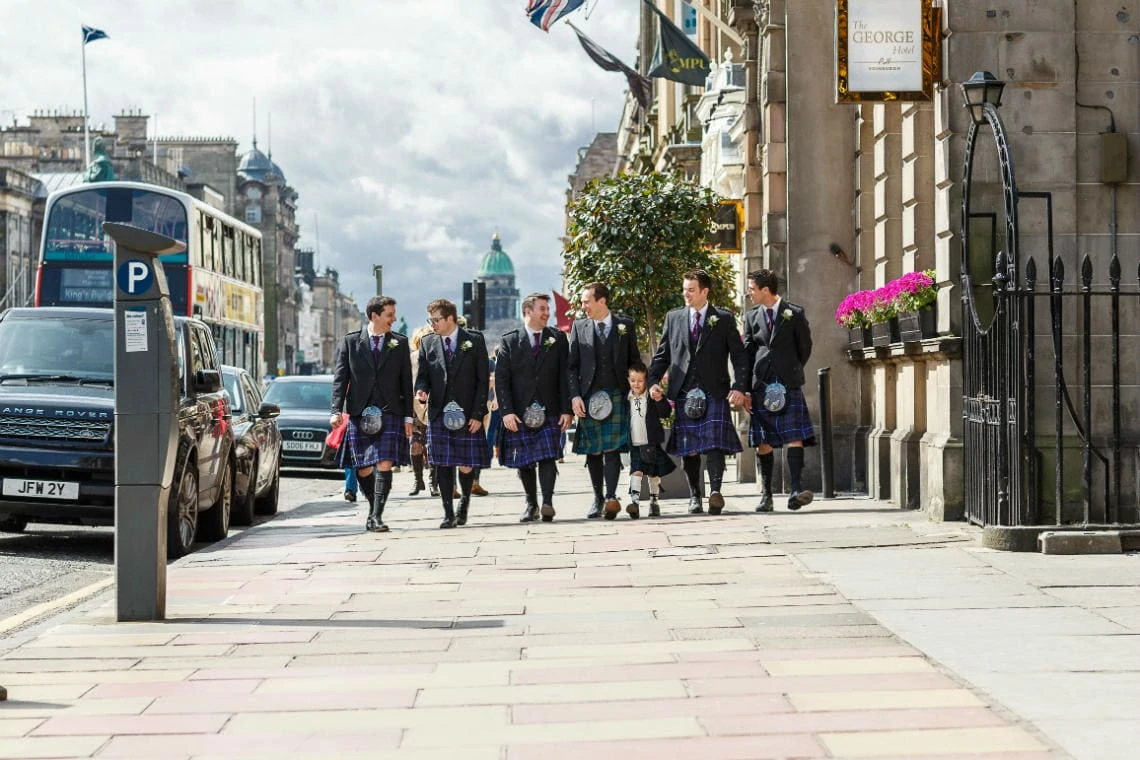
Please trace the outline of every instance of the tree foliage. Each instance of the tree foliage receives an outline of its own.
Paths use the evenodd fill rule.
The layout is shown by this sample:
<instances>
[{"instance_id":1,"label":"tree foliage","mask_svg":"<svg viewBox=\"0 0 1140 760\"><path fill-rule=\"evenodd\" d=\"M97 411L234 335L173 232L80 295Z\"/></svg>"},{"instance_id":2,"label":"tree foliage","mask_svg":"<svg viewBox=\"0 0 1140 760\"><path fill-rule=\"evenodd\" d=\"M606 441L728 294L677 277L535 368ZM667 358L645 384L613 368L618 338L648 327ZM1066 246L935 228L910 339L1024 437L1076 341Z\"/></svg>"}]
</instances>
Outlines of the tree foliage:
<instances>
[{"instance_id":1,"label":"tree foliage","mask_svg":"<svg viewBox=\"0 0 1140 760\"><path fill-rule=\"evenodd\" d=\"M711 299L717 306L733 307L734 275L729 258L704 247L719 197L711 190L675 174L651 173L630 173L593 180L569 206L568 238L564 252L566 288L573 299L587 282L601 281L611 289L610 308L633 317L638 324L639 344L654 352L666 312L683 304L681 293L683 273L696 268L708 271L714 282Z\"/></svg>"}]
</instances>

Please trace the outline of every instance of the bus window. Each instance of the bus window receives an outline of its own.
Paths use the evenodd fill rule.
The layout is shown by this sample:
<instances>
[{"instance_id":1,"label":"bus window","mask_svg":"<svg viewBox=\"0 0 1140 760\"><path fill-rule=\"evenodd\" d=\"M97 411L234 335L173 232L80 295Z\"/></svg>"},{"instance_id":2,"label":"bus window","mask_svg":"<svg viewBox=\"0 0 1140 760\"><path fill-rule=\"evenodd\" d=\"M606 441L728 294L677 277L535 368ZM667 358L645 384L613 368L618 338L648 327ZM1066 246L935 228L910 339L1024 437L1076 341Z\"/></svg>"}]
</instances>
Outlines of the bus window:
<instances>
[{"instance_id":1,"label":"bus window","mask_svg":"<svg viewBox=\"0 0 1140 760\"><path fill-rule=\"evenodd\" d=\"M223 259L222 266L222 273L228 276L232 277L236 276L236 268L234 260L234 241L232 228L221 226Z\"/></svg>"},{"instance_id":2,"label":"bus window","mask_svg":"<svg viewBox=\"0 0 1140 760\"><path fill-rule=\"evenodd\" d=\"M217 272L222 272L224 265L222 239L222 224L215 218L213 226L214 252L213 264L211 270Z\"/></svg>"}]
</instances>

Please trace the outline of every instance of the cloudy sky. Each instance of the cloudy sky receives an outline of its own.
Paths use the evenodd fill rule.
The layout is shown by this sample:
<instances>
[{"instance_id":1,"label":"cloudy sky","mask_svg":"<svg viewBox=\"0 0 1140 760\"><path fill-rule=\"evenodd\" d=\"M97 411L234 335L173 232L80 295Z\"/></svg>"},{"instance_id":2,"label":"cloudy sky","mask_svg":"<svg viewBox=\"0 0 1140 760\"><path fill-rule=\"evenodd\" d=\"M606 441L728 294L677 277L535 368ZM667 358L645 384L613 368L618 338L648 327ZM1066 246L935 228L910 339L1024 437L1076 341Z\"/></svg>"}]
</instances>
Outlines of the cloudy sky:
<instances>
[{"instance_id":1,"label":"cloudy sky","mask_svg":"<svg viewBox=\"0 0 1140 760\"><path fill-rule=\"evenodd\" d=\"M234 136L246 151L253 135L252 100L256 98L258 147L269 148L269 121L272 114L272 155L298 193L303 246L316 246L314 220L320 224L320 265L338 269L343 287L362 303L374 291L373 264L385 266L385 286L411 324L433 297L459 298L460 281L472 278L496 228L514 262L521 292L558 287L564 195L578 148L587 145L597 131L616 131L626 79L620 74L602 71L586 57L572 31L563 23L544 34L524 16L524 0L20 0L5 0L4 52L0 59L0 123L7 125L39 108L82 110L81 25L102 28L110 37L87 46L88 94L92 123L112 125L112 115L129 108L157 115L159 135ZM591 0L571 18L582 30L628 63L634 62L639 0Z\"/></svg>"}]
</instances>

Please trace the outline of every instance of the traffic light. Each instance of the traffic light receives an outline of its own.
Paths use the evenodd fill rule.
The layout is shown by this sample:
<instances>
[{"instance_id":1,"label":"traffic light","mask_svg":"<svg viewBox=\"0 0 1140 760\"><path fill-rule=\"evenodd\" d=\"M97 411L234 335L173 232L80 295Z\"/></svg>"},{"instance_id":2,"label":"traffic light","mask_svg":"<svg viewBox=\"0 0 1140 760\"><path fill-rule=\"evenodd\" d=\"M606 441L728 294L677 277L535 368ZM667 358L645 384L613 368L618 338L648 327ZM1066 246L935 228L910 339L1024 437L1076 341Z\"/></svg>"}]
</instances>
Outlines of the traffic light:
<instances>
[{"instance_id":1,"label":"traffic light","mask_svg":"<svg viewBox=\"0 0 1140 760\"><path fill-rule=\"evenodd\" d=\"M469 328L476 329L475 322L474 295L474 282L462 282L462 296L461 313L465 320Z\"/></svg>"},{"instance_id":2,"label":"traffic light","mask_svg":"<svg viewBox=\"0 0 1140 760\"><path fill-rule=\"evenodd\" d=\"M476 325L475 329L482 330L486 330L486 283L482 281L476 281L474 284L473 313L476 321Z\"/></svg>"}]
</instances>

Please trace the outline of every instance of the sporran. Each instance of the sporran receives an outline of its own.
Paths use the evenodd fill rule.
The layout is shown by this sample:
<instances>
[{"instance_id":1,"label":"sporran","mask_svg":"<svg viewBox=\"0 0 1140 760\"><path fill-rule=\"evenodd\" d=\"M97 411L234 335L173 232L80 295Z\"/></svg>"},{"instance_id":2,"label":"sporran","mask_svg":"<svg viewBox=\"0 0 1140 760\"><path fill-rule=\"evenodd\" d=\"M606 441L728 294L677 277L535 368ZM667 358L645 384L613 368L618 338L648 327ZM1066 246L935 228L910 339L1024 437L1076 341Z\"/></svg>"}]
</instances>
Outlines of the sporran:
<instances>
[{"instance_id":1,"label":"sporran","mask_svg":"<svg viewBox=\"0 0 1140 760\"><path fill-rule=\"evenodd\" d=\"M684 403L684 412L687 417L694 420L703 418L707 412L708 404L707 394L701 388L696 388L687 392Z\"/></svg>"},{"instance_id":2,"label":"sporran","mask_svg":"<svg viewBox=\"0 0 1140 760\"><path fill-rule=\"evenodd\" d=\"M542 428L546 421L546 408L536 401L530 404L523 413L522 420L526 428L533 431Z\"/></svg>"},{"instance_id":3,"label":"sporran","mask_svg":"<svg viewBox=\"0 0 1140 760\"><path fill-rule=\"evenodd\" d=\"M590 417L597 421L603 421L611 416L613 409L613 402L609 393L603 390L599 390L590 396L588 403L588 412Z\"/></svg>"},{"instance_id":4,"label":"sporran","mask_svg":"<svg viewBox=\"0 0 1140 760\"><path fill-rule=\"evenodd\" d=\"M375 435L381 432L383 425L382 410L374 405L370 405L363 410L361 415L359 427L362 432L368 435Z\"/></svg>"},{"instance_id":5,"label":"sporran","mask_svg":"<svg viewBox=\"0 0 1140 760\"><path fill-rule=\"evenodd\" d=\"M457 431L465 427L467 423L467 419L463 409L454 401L450 401L443 409L443 424L446 429L450 431Z\"/></svg>"}]
</instances>

